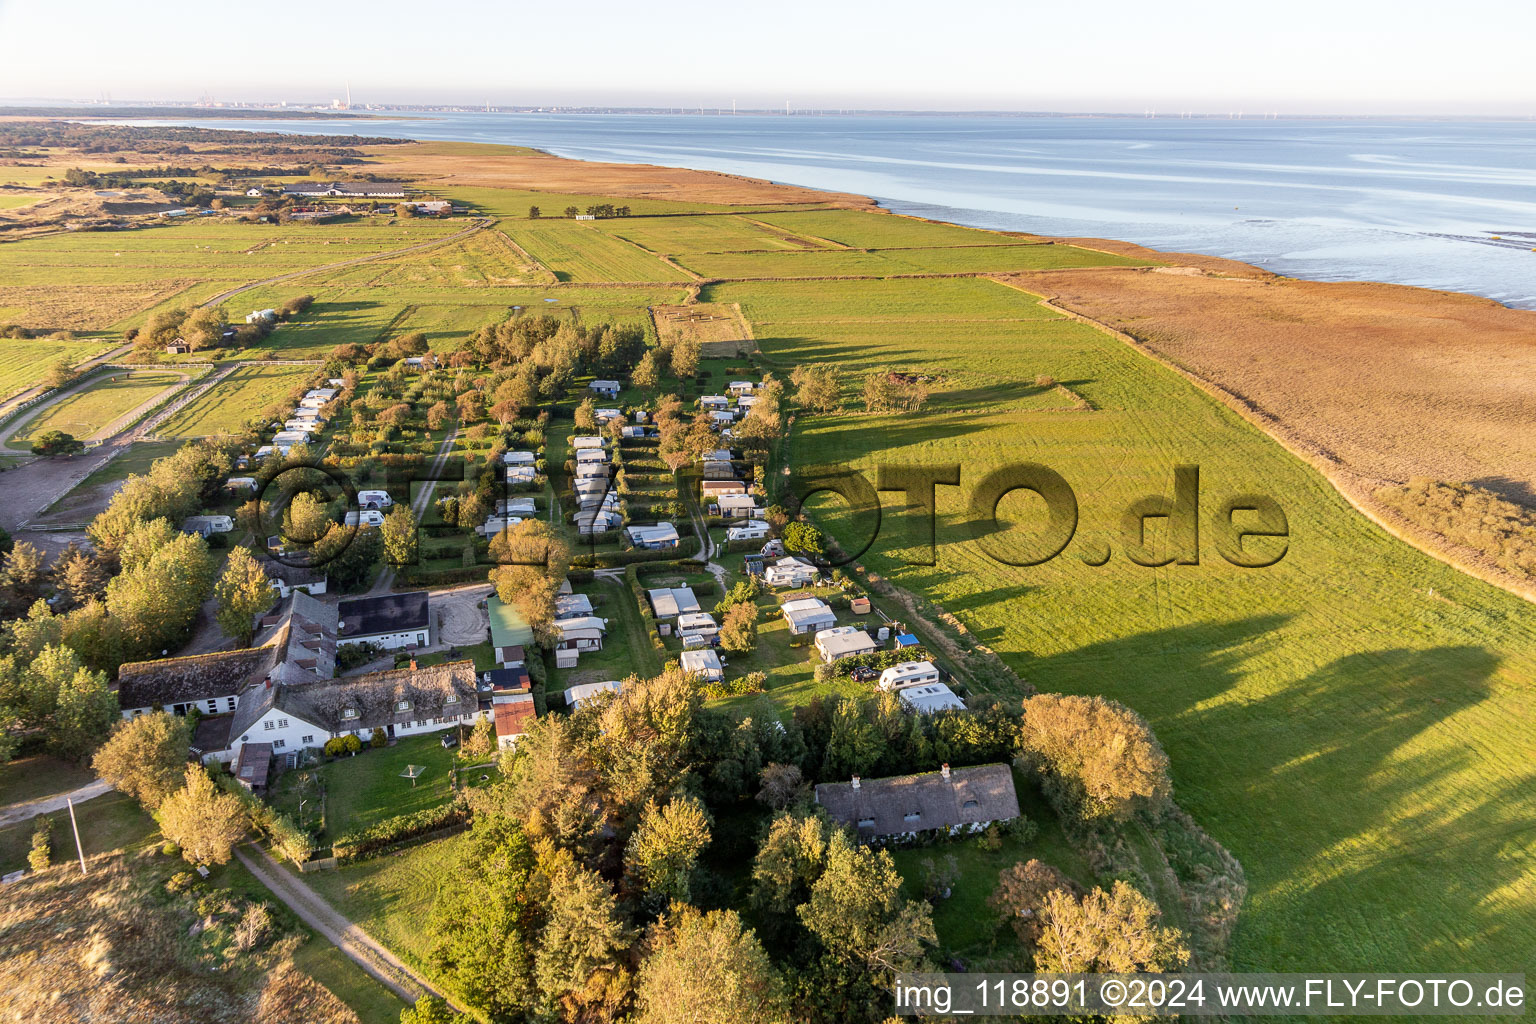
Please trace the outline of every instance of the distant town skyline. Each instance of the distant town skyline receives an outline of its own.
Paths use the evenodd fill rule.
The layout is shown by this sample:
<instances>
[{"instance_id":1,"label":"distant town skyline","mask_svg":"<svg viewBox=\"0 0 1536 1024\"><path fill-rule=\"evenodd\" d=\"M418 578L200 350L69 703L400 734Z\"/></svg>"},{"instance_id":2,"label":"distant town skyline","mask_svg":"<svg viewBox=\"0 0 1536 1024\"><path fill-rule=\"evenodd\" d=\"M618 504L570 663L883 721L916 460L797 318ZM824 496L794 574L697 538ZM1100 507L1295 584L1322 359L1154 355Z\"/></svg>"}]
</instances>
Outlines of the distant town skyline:
<instances>
[{"instance_id":1,"label":"distant town skyline","mask_svg":"<svg viewBox=\"0 0 1536 1024\"><path fill-rule=\"evenodd\" d=\"M494 6L455 0L425 8L398 0L380 0L344 25L275 22L238 7L214 8L181 0L129 7L89 0L62 9L39 0L0 0L0 37L8 46L0 70L0 96L9 101L181 101L326 103L351 96L352 103L773 109L958 110L1161 113L1424 114L1528 116L1536 113L1536 82L1516 59L1498 59L1498 41L1536 38L1536 6L1503 0L1467 0L1451 19L1424 0L1344 4L1312 0L1258 10L1197 0L1176 10L1115 0L1094 7L1090 22L1079 8L1033 3L978 3L945 9L899 0L878 6L789 2L752 14L688 0L659 12L601 0L583 8L579 21L557 8Z\"/></svg>"}]
</instances>

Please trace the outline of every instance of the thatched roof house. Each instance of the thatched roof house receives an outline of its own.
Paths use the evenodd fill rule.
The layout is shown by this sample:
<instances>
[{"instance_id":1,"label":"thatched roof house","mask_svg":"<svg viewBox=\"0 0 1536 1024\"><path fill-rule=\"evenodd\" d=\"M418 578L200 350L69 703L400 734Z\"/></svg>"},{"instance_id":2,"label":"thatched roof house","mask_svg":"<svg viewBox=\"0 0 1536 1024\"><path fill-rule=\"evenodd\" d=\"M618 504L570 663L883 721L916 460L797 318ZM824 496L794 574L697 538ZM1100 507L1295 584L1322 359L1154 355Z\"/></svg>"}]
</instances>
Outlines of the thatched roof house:
<instances>
[{"instance_id":1,"label":"thatched roof house","mask_svg":"<svg viewBox=\"0 0 1536 1024\"><path fill-rule=\"evenodd\" d=\"M855 829L862 839L885 841L889 839L911 837L921 832L935 830L952 832L978 831L993 822L1014 819L1020 813L1011 770L1006 764L992 764L951 770L946 763L940 771L865 781L856 776L849 783L824 783L815 787L815 802L826 808L832 820Z\"/></svg>"}]
</instances>

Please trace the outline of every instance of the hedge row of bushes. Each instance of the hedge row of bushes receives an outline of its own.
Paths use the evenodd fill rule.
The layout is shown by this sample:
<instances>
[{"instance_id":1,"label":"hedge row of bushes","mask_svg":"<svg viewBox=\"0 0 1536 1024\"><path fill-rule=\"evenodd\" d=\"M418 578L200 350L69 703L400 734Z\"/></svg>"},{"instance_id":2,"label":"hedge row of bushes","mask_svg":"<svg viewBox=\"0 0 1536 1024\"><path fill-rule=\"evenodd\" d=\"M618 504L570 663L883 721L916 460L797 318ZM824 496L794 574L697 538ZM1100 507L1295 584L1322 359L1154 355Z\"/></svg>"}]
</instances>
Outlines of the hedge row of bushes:
<instances>
[{"instance_id":1,"label":"hedge row of bushes","mask_svg":"<svg viewBox=\"0 0 1536 1024\"><path fill-rule=\"evenodd\" d=\"M253 794L230 775L219 773L216 780L221 789L236 796L242 803L254 828L269 840L275 852L297 864L305 862L314 854L316 845L313 837L290 818Z\"/></svg>"},{"instance_id":2,"label":"hedge row of bushes","mask_svg":"<svg viewBox=\"0 0 1536 1024\"><path fill-rule=\"evenodd\" d=\"M339 861L350 862L386 853L403 844L428 834L463 825L468 821L468 809L457 801L390 818L364 828L351 831L338 838L333 845L333 853Z\"/></svg>"}]
</instances>

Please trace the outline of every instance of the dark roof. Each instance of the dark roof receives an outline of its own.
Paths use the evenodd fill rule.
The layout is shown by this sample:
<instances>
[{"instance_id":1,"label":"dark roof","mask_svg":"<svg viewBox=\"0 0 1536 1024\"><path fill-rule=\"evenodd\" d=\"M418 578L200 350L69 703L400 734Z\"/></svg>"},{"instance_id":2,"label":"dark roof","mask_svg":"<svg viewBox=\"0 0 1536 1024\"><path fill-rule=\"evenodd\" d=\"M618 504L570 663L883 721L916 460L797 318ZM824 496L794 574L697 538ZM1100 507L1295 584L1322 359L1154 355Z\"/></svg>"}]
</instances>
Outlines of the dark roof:
<instances>
[{"instance_id":1,"label":"dark roof","mask_svg":"<svg viewBox=\"0 0 1536 1024\"><path fill-rule=\"evenodd\" d=\"M118 698L120 707L125 710L199 701L235 694L250 678L264 676L276 659L273 648L257 647L247 649L123 664L119 670Z\"/></svg>"},{"instance_id":2,"label":"dark roof","mask_svg":"<svg viewBox=\"0 0 1536 1024\"><path fill-rule=\"evenodd\" d=\"M456 717L473 712L477 706L476 673L472 661L467 660L417 669L405 668L388 670L339 679L276 686L264 692L262 701L252 700L254 716L245 717L246 700L242 700L238 718L244 722L241 734L272 706L332 733L364 729L380 728L442 717ZM409 709L398 710L399 702L409 702ZM344 717L347 710L356 710L357 717Z\"/></svg>"},{"instance_id":3,"label":"dark roof","mask_svg":"<svg viewBox=\"0 0 1536 1024\"><path fill-rule=\"evenodd\" d=\"M525 667L517 668L500 668L491 670L485 673L484 677L489 687L495 690L516 690L531 687L531 681L529 673Z\"/></svg>"},{"instance_id":4,"label":"dark roof","mask_svg":"<svg viewBox=\"0 0 1536 1024\"><path fill-rule=\"evenodd\" d=\"M273 751L272 743L254 742L243 745L235 768L235 775L238 781L253 789L265 788Z\"/></svg>"},{"instance_id":5,"label":"dark roof","mask_svg":"<svg viewBox=\"0 0 1536 1024\"><path fill-rule=\"evenodd\" d=\"M232 724L234 716L229 714L205 715L198 718L196 729L191 742L191 751L198 756L228 749Z\"/></svg>"},{"instance_id":6,"label":"dark roof","mask_svg":"<svg viewBox=\"0 0 1536 1024\"><path fill-rule=\"evenodd\" d=\"M341 601L338 607L340 625L337 636L343 638L400 632L427 628L429 621L427 590L402 594L393 594Z\"/></svg>"},{"instance_id":7,"label":"dark roof","mask_svg":"<svg viewBox=\"0 0 1536 1024\"><path fill-rule=\"evenodd\" d=\"M523 735L532 721L536 719L536 708L534 702L530 699L525 701L493 704L493 711L495 730L498 737Z\"/></svg>"},{"instance_id":8,"label":"dark roof","mask_svg":"<svg viewBox=\"0 0 1536 1024\"><path fill-rule=\"evenodd\" d=\"M853 783L824 783L816 786L815 797L835 821L855 828L862 837L884 836L1014 818L1020 814L1011 769L1004 763L951 770L947 777L942 771L862 781L856 789Z\"/></svg>"}]
</instances>

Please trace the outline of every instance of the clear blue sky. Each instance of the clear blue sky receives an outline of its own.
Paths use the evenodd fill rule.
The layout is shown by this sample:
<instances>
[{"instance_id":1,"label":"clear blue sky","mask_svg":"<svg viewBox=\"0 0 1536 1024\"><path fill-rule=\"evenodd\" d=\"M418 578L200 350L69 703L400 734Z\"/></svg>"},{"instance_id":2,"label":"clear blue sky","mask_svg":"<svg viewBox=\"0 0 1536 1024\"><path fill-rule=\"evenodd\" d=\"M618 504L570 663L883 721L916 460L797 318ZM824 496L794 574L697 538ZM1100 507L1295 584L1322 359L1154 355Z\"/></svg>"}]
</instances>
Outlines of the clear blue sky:
<instances>
[{"instance_id":1,"label":"clear blue sky","mask_svg":"<svg viewBox=\"0 0 1536 1024\"><path fill-rule=\"evenodd\" d=\"M183 99L330 101L350 86L354 102L489 102L501 104L747 106L766 107L986 109L1331 113L1536 114L1536 83L1528 50L1536 35L1536 4L1526 0L1302 0L1281 5L1238 0L1153 3L1142 0L882 3L790 0L749 5L678 0L650 5L593 0L581 4L382 0L342 7L357 16L329 18L325 4L91 0L0 0L0 98ZM312 12L307 24L289 12Z\"/></svg>"}]
</instances>

